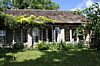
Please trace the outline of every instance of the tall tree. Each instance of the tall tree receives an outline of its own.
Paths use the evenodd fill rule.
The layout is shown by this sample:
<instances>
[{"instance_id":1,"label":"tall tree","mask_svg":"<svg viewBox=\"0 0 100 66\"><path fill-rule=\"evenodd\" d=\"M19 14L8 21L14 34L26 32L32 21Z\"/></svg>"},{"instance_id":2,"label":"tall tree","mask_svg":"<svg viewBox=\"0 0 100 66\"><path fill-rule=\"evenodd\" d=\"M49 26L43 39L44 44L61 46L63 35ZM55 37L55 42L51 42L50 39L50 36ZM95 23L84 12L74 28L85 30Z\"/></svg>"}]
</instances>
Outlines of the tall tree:
<instances>
[{"instance_id":1,"label":"tall tree","mask_svg":"<svg viewBox=\"0 0 100 66\"><path fill-rule=\"evenodd\" d=\"M94 36L94 40L91 41L94 43L94 44L97 49L100 49L100 7L98 3L94 3L93 5L87 8L82 11L82 14L86 16L87 20L87 23L84 25L85 29L85 30L89 30L89 32L92 31L92 33ZM95 42L93 42L93 41L94 41Z\"/></svg>"},{"instance_id":2,"label":"tall tree","mask_svg":"<svg viewBox=\"0 0 100 66\"><path fill-rule=\"evenodd\" d=\"M12 3L15 8L24 9L30 8L31 9L39 9L50 10L54 10L59 8L59 5L54 2L53 2L50 0L12 0Z\"/></svg>"},{"instance_id":3,"label":"tall tree","mask_svg":"<svg viewBox=\"0 0 100 66\"><path fill-rule=\"evenodd\" d=\"M7 9L8 9L12 8L11 0L1 0L0 3L0 11Z\"/></svg>"}]
</instances>

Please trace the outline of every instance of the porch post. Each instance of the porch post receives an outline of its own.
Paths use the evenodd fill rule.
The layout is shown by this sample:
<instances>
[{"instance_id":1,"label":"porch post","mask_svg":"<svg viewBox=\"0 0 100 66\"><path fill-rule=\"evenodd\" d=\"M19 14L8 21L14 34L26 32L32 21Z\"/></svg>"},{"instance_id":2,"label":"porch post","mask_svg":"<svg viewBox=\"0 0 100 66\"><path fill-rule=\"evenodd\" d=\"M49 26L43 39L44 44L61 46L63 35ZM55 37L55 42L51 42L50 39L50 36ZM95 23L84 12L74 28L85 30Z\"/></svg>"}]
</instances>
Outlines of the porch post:
<instances>
[{"instance_id":1,"label":"porch post","mask_svg":"<svg viewBox=\"0 0 100 66\"><path fill-rule=\"evenodd\" d=\"M71 43L73 39L72 38L72 29L70 29L70 41Z\"/></svg>"},{"instance_id":2,"label":"porch post","mask_svg":"<svg viewBox=\"0 0 100 66\"><path fill-rule=\"evenodd\" d=\"M23 43L23 30L21 28L21 43Z\"/></svg>"},{"instance_id":3,"label":"porch post","mask_svg":"<svg viewBox=\"0 0 100 66\"><path fill-rule=\"evenodd\" d=\"M85 31L83 30L84 36L83 34L83 39L85 42Z\"/></svg>"},{"instance_id":4,"label":"porch post","mask_svg":"<svg viewBox=\"0 0 100 66\"><path fill-rule=\"evenodd\" d=\"M54 43L56 41L56 37L55 33L56 33L54 28L54 34L53 32L54 36Z\"/></svg>"},{"instance_id":5,"label":"porch post","mask_svg":"<svg viewBox=\"0 0 100 66\"><path fill-rule=\"evenodd\" d=\"M48 41L48 29L46 29L46 41Z\"/></svg>"},{"instance_id":6,"label":"porch post","mask_svg":"<svg viewBox=\"0 0 100 66\"><path fill-rule=\"evenodd\" d=\"M41 30L43 29L40 29L40 41L42 41L42 31Z\"/></svg>"},{"instance_id":7,"label":"porch post","mask_svg":"<svg viewBox=\"0 0 100 66\"><path fill-rule=\"evenodd\" d=\"M29 48L33 47L32 46L32 29L28 29L28 37L27 41L28 39L27 46Z\"/></svg>"},{"instance_id":8,"label":"porch post","mask_svg":"<svg viewBox=\"0 0 100 66\"><path fill-rule=\"evenodd\" d=\"M53 26L51 27L52 33L52 42L54 38Z\"/></svg>"},{"instance_id":9,"label":"porch post","mask_svg":"<svg viewBox=\"0 0 100 66\"><path fill-rule=\"evenodd\" d=\"M40 32L41 34L40 30L40 28L38 32L39 32L38 38L39 36L39 42L41 39L40 35L41 36Z\"/></svg>"},{"instance_id":10,"label":"porch post","mask_svg":"<svg viewBox=\"0 0 100 66\"><path fill-rule=\"evenodd\" d=\"M62 35L61 37L61 32L57 32L57 42L61 42L61 41Z\"/></svg>"},{"instance_id":11,"label":"porch post","mask_svg":"<svg viewBox=\"0 0 100 66\"><path fill-rule=\"evenodd\" d=\"M42 30L41 34L42 32L41 37L42 42L43 40L43 28Z\"/></svg>"},{"instance_id":12,"label":"porch post","mask_svg":"<svg viewBox=\"0 0 100 66\"><path fill-rule=\"evenodd\" d=\"M13 39L12 43L14 46L15 40L15 31L13 29Z\"/></svg>"},{"instance_id":13,"label":"porch post","mask_svg":"<svg viewBox=\"0 0 100 66\"><path fill-rule=\"evenodd\" d=\"M79 38L77 34L77 44L79 42Z\"/></svg>"},{"instance_id":14,"label":"porch post","mask_svg":"<svg viewBox=\"0 0 100 66\"><path fill-rule=\"evenodd\" d=\"M61 34L60 38L61 36L61 41L65 42L65 30L63 29L61 29Z\"/></svg>"}]
</instances>

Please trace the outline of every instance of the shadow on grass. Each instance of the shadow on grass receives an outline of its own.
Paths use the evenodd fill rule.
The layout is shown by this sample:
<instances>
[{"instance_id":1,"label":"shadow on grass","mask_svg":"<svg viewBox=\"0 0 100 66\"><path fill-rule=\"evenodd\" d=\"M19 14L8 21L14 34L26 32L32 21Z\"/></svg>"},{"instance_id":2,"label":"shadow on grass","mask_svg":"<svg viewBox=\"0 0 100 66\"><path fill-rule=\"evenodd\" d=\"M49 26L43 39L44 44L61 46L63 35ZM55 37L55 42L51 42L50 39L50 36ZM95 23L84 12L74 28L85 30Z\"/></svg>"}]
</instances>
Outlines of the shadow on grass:
<instances>
[{"instance_id":1,"label":"shadow on grass","mask_svg":"<svg viewBox=\"0 0 100 66\"><path fill-rule=\"evenodd\" d=\"M0 59L2 59L4 60L0 60L0 66L3 64L7 64L12 62L12 61L16 60L16 57L14 55L15 53L20 52L24 52L22 49L18 50L11 48L0 48ZM12 53L10 55L6 55L9 53Z\"/></svg>"},{"instance_id":2,"label":"shadow on grass","mask_svg":"<svg viewBox=\"0 0 100 66\"><path fill-rule=\"evenodd\" d=\"M39 51L44 53L45 54L40 57L34 60L34 59L27 60L23 60L23 62L13 62L7 63L1 66L100 66L100 62L99 64L100 58L100 52L99 52L92 50L76 50L78 51L74 50L69 50L71 51Z\"/></svg>"}]
</instances>

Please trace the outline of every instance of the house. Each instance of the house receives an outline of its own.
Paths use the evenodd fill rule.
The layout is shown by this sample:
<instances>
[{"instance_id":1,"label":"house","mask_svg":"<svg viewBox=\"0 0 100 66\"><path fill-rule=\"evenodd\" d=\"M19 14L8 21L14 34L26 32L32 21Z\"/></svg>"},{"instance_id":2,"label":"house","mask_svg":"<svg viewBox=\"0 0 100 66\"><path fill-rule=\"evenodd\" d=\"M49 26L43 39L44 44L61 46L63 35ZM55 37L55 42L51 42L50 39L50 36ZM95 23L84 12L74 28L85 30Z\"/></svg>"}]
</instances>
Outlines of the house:
<instances>
[{"instance_id":1,"label":"house","mask_svg":"<svg viewBox=\"0 0 100 66\"><path fill-rule=\"evenodd\" d=\"M22 31L20 30L16 30L14 35L13 35L11 31L6 28L6 31L5 28L1 28L2 25L0 25L0 42L6 42L4 43L9 44L13 42L20 42L24 42L24 43L29 45L30 47L34 42L34 44L40 40L43 41L54 42L52 41L58 42L62 42L60 41L67 42L72 42L76 41L77 42L79 41L79 37L76 35L74 35L74 33L77 27L82 24L85 23L85 19L86 20L84 16L75 14L75 13L69 11L65 11L49 10L39 10L23 9L25 10L21 9L17 9L13 10L7 10L3 12L6 14L10 14L18 16L20 15L24 15L28 16L32 15L39 16L44 16L48 18L50 18L55 20L57 21L53 24L46 23L48 24L46 24L46 28L42 28L34 27L31 31L31 32L27 30L28 29ZM84 35L82 38L84 39ZM14 41L13 41L13 37L14 37Z\"/></svg>"}]
</instances>

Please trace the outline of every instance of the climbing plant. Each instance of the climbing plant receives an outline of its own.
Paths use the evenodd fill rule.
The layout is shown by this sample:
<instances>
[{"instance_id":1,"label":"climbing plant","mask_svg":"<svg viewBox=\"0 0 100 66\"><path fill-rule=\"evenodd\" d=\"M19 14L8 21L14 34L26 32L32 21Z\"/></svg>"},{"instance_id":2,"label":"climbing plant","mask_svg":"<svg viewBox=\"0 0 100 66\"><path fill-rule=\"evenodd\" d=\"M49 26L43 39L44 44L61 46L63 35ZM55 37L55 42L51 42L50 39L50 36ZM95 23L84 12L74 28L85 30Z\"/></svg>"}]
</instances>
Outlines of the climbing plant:
<instances>
[{"instance_id":1,"label":"climbing plant","mask_svg":"<svg viewBox=\"0 0 100 66\"><path fill-rule=\"evenodd\" d=\"M33 15L27 16L29 17L23 16L15 16L7 14L0 13L0 24L1 22L4 23L5 26L9 27L9 28L14 30L15 29L24 27L22 28L31 28L35 26L35 27L46 26L46 23L54 23L55 21L55 20L48 18L47 18L43 16L39 16L37 17Z\"/></svg>"},{"instance_id":2,"label":"climbing plant","mask_svg":"<svg viewBox=\"0 0 100 66\"><path fill-rule=\"evenodd\" d=\"M4 25L8 27L8 28L13 30L17 28L18 26L17 22L16 24L16 18L15 20L16 16L11 15L7 14L4 14L5 18L4 19Z\"/></svg>"}]
</instances>

